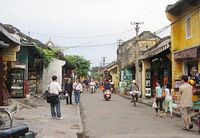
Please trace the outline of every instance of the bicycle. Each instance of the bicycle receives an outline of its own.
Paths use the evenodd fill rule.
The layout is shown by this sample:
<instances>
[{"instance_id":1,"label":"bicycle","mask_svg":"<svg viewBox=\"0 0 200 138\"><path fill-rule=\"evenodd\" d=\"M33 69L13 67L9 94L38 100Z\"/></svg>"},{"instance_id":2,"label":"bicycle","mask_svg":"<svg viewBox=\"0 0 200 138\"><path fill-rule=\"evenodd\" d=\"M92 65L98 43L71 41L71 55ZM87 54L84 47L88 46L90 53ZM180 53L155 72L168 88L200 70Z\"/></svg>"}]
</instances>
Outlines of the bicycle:
<instances>
[{"instance_id":1,"label":"bicycle","mask_svg":"<svg viewBox=\"0 0 200 138\"><path fill-rule=\"evenodd\" d=\"M2 106L1 108L0 106L0 130L4 129L11 128L13 124L13 119L11 114L9 110L8 111L8 107L6 107Z\"/></svg>"}]
</instances>

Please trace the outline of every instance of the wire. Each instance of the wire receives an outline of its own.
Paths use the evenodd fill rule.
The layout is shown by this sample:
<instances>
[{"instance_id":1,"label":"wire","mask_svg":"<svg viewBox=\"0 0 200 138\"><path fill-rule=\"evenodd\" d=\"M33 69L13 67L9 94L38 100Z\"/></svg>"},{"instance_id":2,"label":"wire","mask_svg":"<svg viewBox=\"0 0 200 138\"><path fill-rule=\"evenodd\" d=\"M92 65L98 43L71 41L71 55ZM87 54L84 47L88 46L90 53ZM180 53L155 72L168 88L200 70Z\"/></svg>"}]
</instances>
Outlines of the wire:
<instances>
[{"instance_id":1,"label":"wire","mask_svg":"<svg viewBox=\"0 0 200 138\"><path fill-rule=\"evenodd\" d=\"M73 38L77 39L78 38L79 39L84 38L82 39L87 38L94 38L105 37L112 36L125 33L132 32L132 30L126 30L128 31L118 32L120 33L107 34L101 35L87 36L68 36L62 35L48 34L43 33L31 32L33 31L29 32L36 35L45 36L53 37L60 38Z\"/></svg>"},{"instance_id":2,"label":"wire","mask_svg":"<svg viewBox=\"0 0 200 138\"><path fill-rule=\"evenodd\" d=\"M80 45L74 46L60 46L54 48L63 49L77 48L82 48L95 47L99 47L112 46L117 46L117 45L116 41L115 43L107 43L101 44L91 45L87 45L83 46L85 45L81 46Z\"/></svg>"}]
</instances>

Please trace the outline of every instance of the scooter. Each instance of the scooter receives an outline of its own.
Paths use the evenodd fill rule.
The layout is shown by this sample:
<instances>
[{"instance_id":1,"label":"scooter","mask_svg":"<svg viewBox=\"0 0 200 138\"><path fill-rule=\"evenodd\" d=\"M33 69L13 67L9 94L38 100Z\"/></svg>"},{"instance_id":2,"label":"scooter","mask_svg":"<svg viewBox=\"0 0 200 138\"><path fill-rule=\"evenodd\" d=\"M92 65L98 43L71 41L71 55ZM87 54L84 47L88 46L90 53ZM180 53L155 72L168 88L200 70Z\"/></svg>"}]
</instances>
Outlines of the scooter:
<instances>
[{"instance_id":1,"label":"scooter","mask_svg":"<svg viewBox=\"0 0 200 138\"><path fill-rule=\"evenodd\" d=\"M9 128L1 130L0 131L0 138L36 138L36 134L37 135L35 132L31 131L29 131L29 127L25 124L23 124Z\"/></svg>"},{"instance_id":2,"label":"scooter","mask_svg":"<svg viewBox=\"0 0 200 138\"><path fill-rule=\"evenodd\" d=\"M111 99L111 92L108 88L104 93L104 98L107 102L108 101Z\"/></svg>"},{"instance_id":3,"label":"scooter","mask_svg":"<svg viewBox=\"0 0 200 138\"><path fill-rule=\"evenodd\" d=\"M93 85L90 86L91 93L95 93L95 86Z\"/></svg>"}]
</instances>

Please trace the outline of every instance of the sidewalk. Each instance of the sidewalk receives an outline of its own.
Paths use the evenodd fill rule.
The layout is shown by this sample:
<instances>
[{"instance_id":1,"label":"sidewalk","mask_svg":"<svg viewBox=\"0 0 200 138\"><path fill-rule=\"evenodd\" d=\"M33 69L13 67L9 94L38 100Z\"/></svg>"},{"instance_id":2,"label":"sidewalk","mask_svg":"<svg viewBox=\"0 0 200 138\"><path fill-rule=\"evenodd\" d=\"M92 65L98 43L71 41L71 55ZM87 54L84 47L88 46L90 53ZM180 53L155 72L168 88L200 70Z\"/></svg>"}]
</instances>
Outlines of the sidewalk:
<instances>
[{"instance_id":1,"label":"sidewalk","mask_svg":"<svg viewBox=\"0 0 200 138\"><path fill-rule=\"evenodd\" d=\"M36 108L26 108L21 110L13 115L14 119L14 125L21 124L27 124L29 127L29 129L37 133L37 138L76 138L77 134L81 134L83 131L83 129L80 114L80 107L77 105L67 105L65 104L65 100L61 100L61 112L64 119L62 120L56 120L51 118L50 111L50 106L46 101L45 99L39 98L32 98L34 99L30 99L32 103L36 104Z\"/></svg>"}]
</instances>

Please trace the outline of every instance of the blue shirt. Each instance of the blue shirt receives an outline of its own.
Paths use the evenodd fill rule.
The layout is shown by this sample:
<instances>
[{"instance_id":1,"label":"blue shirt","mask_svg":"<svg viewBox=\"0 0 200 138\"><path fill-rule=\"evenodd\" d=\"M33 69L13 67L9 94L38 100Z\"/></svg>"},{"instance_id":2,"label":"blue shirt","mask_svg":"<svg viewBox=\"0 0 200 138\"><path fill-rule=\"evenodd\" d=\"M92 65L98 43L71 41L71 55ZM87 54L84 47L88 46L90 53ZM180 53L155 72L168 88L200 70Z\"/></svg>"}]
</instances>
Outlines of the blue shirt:
<instances>
[{"instance_id":1,"label":"blue shirt","mask_svg":"<svg viewBox=\"0 0 200 138\"><path fill-rule=\"evenodd\" d=\"M157 86L156 89L156 93L157 97L162 97L162 90L160 86Z\"/></svg>"}]
</instances>

